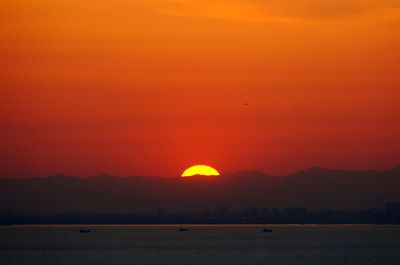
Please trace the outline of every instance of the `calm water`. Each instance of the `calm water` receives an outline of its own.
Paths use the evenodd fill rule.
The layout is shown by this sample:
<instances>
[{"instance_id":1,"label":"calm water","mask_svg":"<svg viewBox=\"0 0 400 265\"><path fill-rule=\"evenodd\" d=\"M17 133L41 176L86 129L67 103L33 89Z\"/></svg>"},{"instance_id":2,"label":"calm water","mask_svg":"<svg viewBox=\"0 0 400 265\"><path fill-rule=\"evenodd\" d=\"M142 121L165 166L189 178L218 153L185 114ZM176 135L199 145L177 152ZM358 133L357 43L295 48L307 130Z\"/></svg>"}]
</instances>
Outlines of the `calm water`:
<instances>
[{"instance_id":1,"label":"calm water","mask_svg":"<svg viewBox=\"0 0 400 265\"><path fill-rule=\"evenodd\" d=\"M111 264L126 265L134 264L141 265L193 265L277 264L281 265L292 264L321 264L400 265L400 226L267 226L273 229L273 233L262 233L262 226L184 226L191 230L187 232L179 232L177 226L91 226L91 233L83 234L79 233L80 226L39 226L23 227L16 226L0 228L0 265L47 265L76 264L99 265Z\"/></svg>"}]
</instances>

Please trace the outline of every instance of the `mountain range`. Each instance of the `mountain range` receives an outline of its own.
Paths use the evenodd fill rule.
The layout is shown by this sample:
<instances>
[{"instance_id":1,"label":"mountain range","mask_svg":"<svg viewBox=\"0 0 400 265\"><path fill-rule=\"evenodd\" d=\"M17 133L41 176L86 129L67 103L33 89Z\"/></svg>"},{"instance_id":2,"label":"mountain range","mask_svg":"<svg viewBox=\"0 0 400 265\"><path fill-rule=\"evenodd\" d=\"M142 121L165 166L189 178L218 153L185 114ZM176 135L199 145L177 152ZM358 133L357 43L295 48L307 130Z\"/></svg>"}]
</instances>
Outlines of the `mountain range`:
<instances>
[{"instance_id":1,"label":"mountain range","mask_svg":"<svg viewBox=\"0 0 400 265\"><path fill-rule=\"evenodd\" d=\"M213 209L223 206L232 209L242 209L251 205L259 207L272 208L305 207L311 209L322 209L353 210L375 208L382 208L386 202L400 202L400 167L385 171L365 170L338 170L315 167L285 176L269 176L261 172L244 171L213 177L194 176L189 178L143 177L119 177L104 175L86 178L70 177L62 175L22 179L0 178L0 214L43 214L66 213L115 213L148 212L160 209L171 211L201 211L207 209Z\"/></svg>"}]
</instances>

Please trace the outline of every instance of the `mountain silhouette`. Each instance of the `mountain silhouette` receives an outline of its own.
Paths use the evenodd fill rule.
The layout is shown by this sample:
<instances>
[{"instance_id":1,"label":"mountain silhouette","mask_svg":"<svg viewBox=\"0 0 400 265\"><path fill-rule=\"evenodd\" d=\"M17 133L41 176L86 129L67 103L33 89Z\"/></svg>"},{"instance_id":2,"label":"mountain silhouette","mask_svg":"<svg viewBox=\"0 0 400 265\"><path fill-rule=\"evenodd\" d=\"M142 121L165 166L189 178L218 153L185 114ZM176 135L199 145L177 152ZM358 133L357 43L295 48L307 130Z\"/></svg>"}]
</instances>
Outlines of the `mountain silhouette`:
<instances>
[{"instance_id":1,"label":"mountain silhouette","mask_svg":"<svg viewBox=\"0 0 400 265\"><path fill-rule=\"evenodd\" d=\"M285 176L271 176L255 171L244 171L227 174L216 177L169 178L161 177L115 177L106 174L87 178L70 177L62 175L51 176L40 178L17 179L5 178L0 179L0 214L43 214L66 213L113 213L146 212L154 211L160 208L171 211L189 211L213 209L223 206L233 209L242 209L251 205L268 208L305 207L312 209L321 209L326 208L338 210L380 208L387 202L400 202L400 167L381 172L370 170L340 170L315 167Z\"/></svg>"}]
</instances>

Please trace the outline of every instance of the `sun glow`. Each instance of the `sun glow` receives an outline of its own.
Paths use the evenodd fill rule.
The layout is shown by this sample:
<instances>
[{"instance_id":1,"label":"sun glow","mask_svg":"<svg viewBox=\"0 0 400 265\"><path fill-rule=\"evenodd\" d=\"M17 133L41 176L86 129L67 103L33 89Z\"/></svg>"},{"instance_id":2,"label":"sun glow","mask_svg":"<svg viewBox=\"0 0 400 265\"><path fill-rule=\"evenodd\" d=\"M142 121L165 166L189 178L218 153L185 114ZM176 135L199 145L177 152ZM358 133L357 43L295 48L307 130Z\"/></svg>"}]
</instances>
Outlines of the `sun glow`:
<instances>
[{"instance_id":1,"label":"sun glow","mask_svg":"<svg viewBox=\"0 0 400 265\"><path fill-rule=\"evenodd\" d=\"M207 176L219 176L220 174L217 170L209 166L205 165L196 165L187 169L182 173L181 177L188 177L196 175Z\"/></svg>"}]
</instances>

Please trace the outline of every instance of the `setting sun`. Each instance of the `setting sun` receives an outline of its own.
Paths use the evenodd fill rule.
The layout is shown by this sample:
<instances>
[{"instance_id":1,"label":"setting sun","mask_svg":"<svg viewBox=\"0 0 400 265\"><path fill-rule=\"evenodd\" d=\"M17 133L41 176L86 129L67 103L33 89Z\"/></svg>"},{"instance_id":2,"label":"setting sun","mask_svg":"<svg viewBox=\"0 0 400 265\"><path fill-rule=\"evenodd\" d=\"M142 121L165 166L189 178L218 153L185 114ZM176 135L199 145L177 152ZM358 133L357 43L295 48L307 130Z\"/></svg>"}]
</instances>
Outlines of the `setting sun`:
<instances>
[{"instance_id":1,"label":"setting sun","mask_svg":"<svg viewBox=\"0 0 400 265\"><path fill-rule=\"evenodd\" d=\"M181 177L188 177L196 175L209 176L219 176L220 174L217 170L209 166L205 165L196 165L187 169L182 173Z\"/></svg>"}]
</instances>

